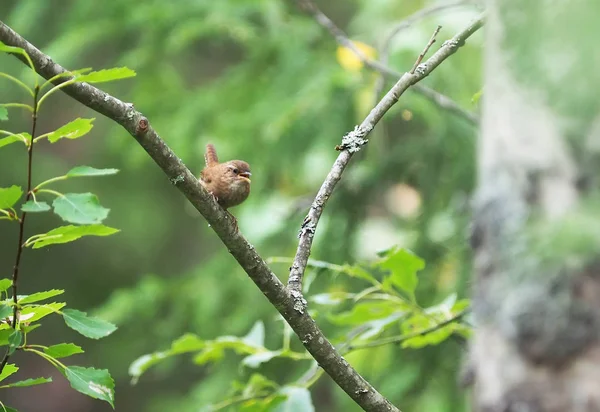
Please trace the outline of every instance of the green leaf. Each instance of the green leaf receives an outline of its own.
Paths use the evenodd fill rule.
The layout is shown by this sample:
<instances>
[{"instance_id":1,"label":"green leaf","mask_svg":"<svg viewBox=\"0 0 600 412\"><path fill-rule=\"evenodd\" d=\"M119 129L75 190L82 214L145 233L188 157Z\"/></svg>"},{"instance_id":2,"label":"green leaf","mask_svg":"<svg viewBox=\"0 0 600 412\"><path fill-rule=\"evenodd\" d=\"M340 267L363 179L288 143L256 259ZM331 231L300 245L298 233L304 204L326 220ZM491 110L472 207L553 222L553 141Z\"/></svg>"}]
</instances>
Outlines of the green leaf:
<instances>
[{"instance_id":1,"label":"green leaf","mask_svg":"<svg viewBox=\"0 0 600 412\"><path fill-rule=\"evenodd\" d=\"M75 354L84 353L83 349L77 345L70 343L60 343L62 344L53 345L49 347L44 349L44 352L50 356L57 359L59 358L63 358L71 356Z\"/></svg>"},{"instance_id":2,"label":"green leaf","mask_svg":"<svg viewBox=\"0 0 600 412\"><path fill-rule=\"evenodd\" d=\"M19 368L14 364L6 364L2 372L1 374L0 372L0 381L4 380L5 379L11 375L17 372Z\"/></svg>"},{"instance_id":3,"label":"green leaf","mask_svg":"<svg viewBox=\"0 0 600 412\"><path fill-rule=\"evenodd\" d=\"M109 403L114 408L114 382L108 370L104 370L92 368L87 368L76 366L70 366L65 369L65 374L71 385L74 389L93 398L103 400Z\"/></svg>"},{"instance_id":4,"label":"green leaf","mask_svg":"<svg viewBox=\"0 0 600 412\"><path fill-rule=\"evenodd\" d=\"M52 378L51 377L47 378L39 377L41 378L32 378L0 386L0 388L7 388L26 387L38 385L52 382Z\"/></svg>"},{"instance_id":5,"label":"green leaf","mask_svg":"<svg viewBox=\"0 0 600 412\"><path fill-rule=\"evenodd\" d=\"M240 405L239 412L267 412L274 411L277 406L284 402L288 398L284 395L280 394L274 394L264 398L256 398L250 399L244 402Z\"/></svg>"},{"instance_id":6,"label":"green leaf","mask_svg":"<svg viewBox=\"0 0 600 412\"><path fill-rule=\"evenodd\" d=\"M0 188L0 209L6 209L11 207L19 200L23 193L21 187L13 185L13 186L6 188Z\"/></svg>"},{"instance_id":7,"label":"green leaf","mask_svg":"<svg viewBox=\"0 0 600 412\"><path fill-rule=\"evenodd\" d=\"M136 72L126 67L121 67L117 68L106 69L98 71L94 71L84 75L77 77L77 80L81 82L96 83L112 81L136 76Z\"/></svg>"},{"instance_id":8,"label":"green leaf","mask_svg":"<svg viewBox=\"0 0 600 412\"><path fill-rule=\"evenodd\" d=\"M54 302L52 303L36 306L28 306L24 307L21 311L20 320L23 322L27 322L31 323L39 320L44 317L53 313L57 313L67 304L63 303Z\"/></svg>"},{"instance_id":9,"label":"green leaf","mask_svg":"<svg viewBox=\"0 0 600 412\"><path fill-rule=\"evenodd\" d=\"M110 168L103 169L99 169L87 166L79 166L70 170L65 176L71 177L90 176L99 176L112 175L118 173L119 171L118 169Z\"/></svg>"},{"instance_id":10,"label":"green leaf","mask_svg":"<svg viewBox=\"0 0 600 412\"><path fill-rule=\"evenodd\" d=\"M12 282L10 279L6 278L2 279L0 279L0 292L3 292L7 290L12 286Z\"/></svg>"},{"instance_id":11,"label":"green leaf","mask_svg":"<svg viewBox=\"0 0 600 412\"><path fill-rule=\"evenodd\" d=\"M8 120L8 112L6 108L7 107L0 106L0 121L4 121Z\"/></svg>"},{"instance_id":12,"label":"green leaf","mask_svg":"<svg viewBox=\"0 0 600 412\"><path fill-rule=\"evenodd\" d=\"M120 230L102 225L95 225L77 226L69 225L67 226L62 226L54 229L42 235L36 239L33 244L33 249L36 249L50 245L68 243L78 239L84 236L107 236L119 232Z\"/></svg>"},{"instance_id":13,"label":"green leaf","mask_svg":"<svg viewBox=\"0 0 600 412\"><path fill-rule=\"evenodd\" d=\"M62 218L66 222L78 224L97 224L102 222L108 215L109 209L105 208L100 205L97 196L91 193L83 193L81 194L69 193L55 199L53 203L54 212Z\"/></svg>"},{"instance_id":14,"label":"green leaf","mask_svg":"<svg viewBox=\"0 0 600 412\"><path fill-rule=\"evenodd\" d=\"M152 366L169 357L169 352L155 352L155 353L143 355L131 363L128 372L132 379L132 384L136 384L142 374Z\"/></svg>"},{"instance_id":15,"label":"green leaf","mask_svg":"<svg viewBox=\"0 0 600 412\"><path fill-rule=\"evenodd\" d=\"M287 399L283 403L279 404L275 410L275 412L294 412L298 411L307 412L314 412L315 410L311 398L309 390L307 388L290 386L286 386L281 389L280 393L286 395Z\"/></svg>"},{"instance_id":16,"label":"green leaf","mask_svg":"<svg viewBox=\"0 0 600 412\"><path fill-rule=\"evenodd\" d=\"M9 347L8 352L10 356L18 347L22 345L23 341L23 335L22 331L18 330L14 330L8 338Z\"/></svg>"},{"instance_id":17,"label":"green leaf","mask_svg":"<svg viewBox=\"0 0 600 412\"><path fill-rule=\"evenodd\" d=\"M38 292L30 295L18 296L18 302L21 304L31 303L47 299L51 297L59 295L64 293L64 290L57 289L53 289L48 291Z\"/></svg>"},{"instance_id":18,"label":"green leaf","mask_svg":"<svg viewBox=\"0 0 600 412\"><path fill-rule=\"evenodd\" d=\"M84 312L72 309L65 309L62 313L66 324L70 327L86 337L94 339L99 339L107 336L114 332L117 328L117 327L111 323L98 318L90 317Z\"/></svg>"},{"instance_id":19,"label":"green leaf","mask_svg":"<svg viewBox=\"0 0 600 412\"><path fill-rule=\"evenodd\" d=\"M20 133L18 134L14 134L0 139L0 148L7 145L17 142L23 142L23 139L26 139L29 143L31 140L31 135L27 133Z\"/></svg>"},{"instance_id":20,"label":"green leaf","mask_svg":"<svg viewBox=\"0 0 600 412\"><path fill-rule=\"evenodd\" d=\"M197 336L193 334L188 333L179 338L175 341L172 344L170 351L171 354L178 354L201 350L206 346L205 342Z\"/></svg>"},{"instance_id":21,"label":"green leaf","mask_svg":"<svg viewBox=\"0 0 600 412\"><path fill-rule=\"evenodd\" d=\"M12 135L2 138L0 138L0 148L7 145L20 141L22 140L16 135ZM0 112L2 110L1 106L0 108Z\"/></svg>"},{"instance_id":22,"label":"green leaf","mask_svg":"<svg viewBox=\"0 0 600 412\"><path fill-rule=\"evenodd\" d=\"M390 316L397 313L404 313L404 307L393 301L369 301L367 302L362 302L357 304L349 311L338 314L329 314L328 319L332 322L338 325L361 325L369 321L388 318Z\"/></svg>"},{"instance_id":23,"label":"green leaf","mask_svg":"<svg viewBox=\"0 0 600 412\"><path fill-rule=\"evenodd\" d=\"M389 275L385 277L382 283L385 290L389 290L390 286L392 285L403 291L407 292L414 299L414 292L418 283L417 272L423 269L425 265L423 260L406 249L395 247L387 252L382 259L375 263L375 266L383 270L389 271Z\"/></svg>"},{"instance_id":24,"label":"green leaf","mask_svg":"<svg viewBox=\"0 0 600 412\"><path fill-rule=\"evenodd\" d=\"M11 316L11 320L12 318L13 311L12 307L4 303L0 303L0 319L4 319L10 316Z\"/></svg>"},{"instance_id":25,"label":"green leaf","mask_svg":"<svg viewBox=\"0 0 600 412\"><path fill-rule=\"evenodd\" d=\"M477 104L482 96L483 94L483 89L481 89L472 96L471 101L473 104Z\"/></svg>"},{"instance_id":26,"label":"green leaf","mask_svg":"<svg viewBox=\"0 0 600 412\"><path fill-rule=\"evenodd\" d=\"M20 412L15 409L11 407L9 407L0 403L0 412Z\"/></svg>"},{"instance_id":27,"label":"green leaf","mask_svg":"<svg viewBox=\"0 0 600 412\"><path fill-rule=\"evenodd\" d=\"M93 127L93 122L96 118L77 118L47 135L48 140L53 143L63 138L71 139L75 139L83 136L89 132Z\"/></svg>"},{"instance_id":28,"label":"green leaf","mask_svg":"<svg viewBox=\"0 0 600 412\"><path fill-rule=\"evenodd\" d=\"M12 334L13 330L9 325L5 324L2 325L3 329L0 329L0 346L4 346L8 345L8 339L11 334Z\"/></svg>"},{"instance_id":29,"label":"green leaf","mask_svg":"<svg viewBox=\"0 0 600 412\"><path fill-rule=\"evenodd\" d=\"M42 202L37 202L32 199L28 201L21 206L21 210L24 212L30 212L28 213L35 212L44 212L49 210L52 208L46 202L40 201Z\"/></svg>"},{"instance_id":30,"label":"green leaf","mask_svg":"<svg viewBox=\"0 0 600 412\"><path fill-rule=\"evenodd\" d=\"M129 374L132 378L132 383L136 383L141 375L152 366L169 357L180 354L202 350L207 344L195 334L186 334L173 342L169 350L144 355L132 362L129 368Z\"/></svg>"},{"instance_id":31,"label":"green leaf","mask_svg":"<svg viewBox=\"0 0 600 412\"><path fill-rule=\"evenodd\" d=\"M265 351L252 354L246 357L242 361L242 365L252 368L257 368L263 363L265 363L278 356L281 354L281 351Z\"/></svg>"}]
</instances>

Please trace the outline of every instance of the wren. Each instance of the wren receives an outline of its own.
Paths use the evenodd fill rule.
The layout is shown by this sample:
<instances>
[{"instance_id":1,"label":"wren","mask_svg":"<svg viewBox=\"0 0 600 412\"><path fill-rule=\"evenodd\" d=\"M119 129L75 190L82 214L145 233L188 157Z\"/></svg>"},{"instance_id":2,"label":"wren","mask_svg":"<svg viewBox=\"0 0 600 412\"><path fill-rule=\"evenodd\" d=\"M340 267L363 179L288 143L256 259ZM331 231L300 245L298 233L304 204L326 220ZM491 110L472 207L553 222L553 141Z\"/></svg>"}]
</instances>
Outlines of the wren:
<instances>
[{"instance_id":1,"label":"wren","mask_svg":"<svg viewBox=\"0 0 600 412\"><path fill-rule=\"evenodd\" d=\"M215 147L211 144L207 144L205 154L205 160L206 166L202 171L200 177L200 181L207 191L211 193L219 205L229 213L233 220L237 229L237 222L235 218L227 209L238 205L247 199L250 193L251 176L250 167L247 162L239 160L233 160L222 163L219 162Z\"/></svg>"}]
</instances>

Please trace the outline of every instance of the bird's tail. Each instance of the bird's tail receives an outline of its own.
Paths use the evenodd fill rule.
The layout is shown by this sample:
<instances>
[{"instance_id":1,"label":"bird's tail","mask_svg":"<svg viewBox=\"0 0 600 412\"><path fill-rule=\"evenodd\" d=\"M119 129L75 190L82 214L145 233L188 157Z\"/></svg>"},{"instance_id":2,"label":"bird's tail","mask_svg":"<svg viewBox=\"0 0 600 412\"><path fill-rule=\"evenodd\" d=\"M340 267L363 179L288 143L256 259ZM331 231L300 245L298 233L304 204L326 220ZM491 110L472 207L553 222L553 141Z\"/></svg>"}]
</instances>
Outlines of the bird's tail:
<instances>
[{"instance_id":1,"label":"bird's tail","mask_svg":"<svg viewBox=\"0 0 600 412\"><path fill-rule=\"evenodd\" d=\"M206 165L207 167L212 166L218 164L218 157L214 145L209 143L206 147L205 158Z\"/></svg>"}]
</instances>

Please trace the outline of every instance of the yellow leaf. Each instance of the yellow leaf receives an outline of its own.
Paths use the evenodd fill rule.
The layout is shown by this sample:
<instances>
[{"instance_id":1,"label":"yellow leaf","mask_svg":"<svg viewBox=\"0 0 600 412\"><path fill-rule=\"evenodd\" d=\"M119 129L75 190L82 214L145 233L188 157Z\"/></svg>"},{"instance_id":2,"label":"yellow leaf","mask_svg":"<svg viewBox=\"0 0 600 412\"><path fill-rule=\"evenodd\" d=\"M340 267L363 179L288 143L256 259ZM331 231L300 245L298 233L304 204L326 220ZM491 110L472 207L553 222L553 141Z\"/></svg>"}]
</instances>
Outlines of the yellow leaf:
<instances>
[{"instance_id":1,"label":"yellow leaf","mask_svg":"<svg viewBox=\"0 0 600 412\"><path fill-rule=\"evenodd\" d=\"M351 49L343 46L338 46L336 53L337 60L342 67L347 70L353 72L358 72L363 68L364 64L360 57ZM376 59L376 50L372 47L364 43L357 41L352 41L353 44L363 55L369 59Z\"/></svg>"}]
</instances>

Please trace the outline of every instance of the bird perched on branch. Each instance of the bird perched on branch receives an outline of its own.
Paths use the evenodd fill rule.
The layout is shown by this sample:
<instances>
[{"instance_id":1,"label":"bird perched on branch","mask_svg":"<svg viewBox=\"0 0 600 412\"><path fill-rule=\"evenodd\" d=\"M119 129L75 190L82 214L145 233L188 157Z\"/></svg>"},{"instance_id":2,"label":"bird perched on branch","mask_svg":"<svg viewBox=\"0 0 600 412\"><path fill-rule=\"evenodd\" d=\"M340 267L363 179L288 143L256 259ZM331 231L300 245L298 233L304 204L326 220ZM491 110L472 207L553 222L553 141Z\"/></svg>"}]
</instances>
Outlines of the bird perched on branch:
<instances>
[{"instance_id":1,"label":"bird perched on branch","mask_svg":"<svg viewBox=\"0 0 600 412\"><path fill-rule=\"evenodd\" d=\"M237 219L226 209L239 205L248 198L250 191L251 177L250 167L247 162L239 160L233 160L222 163L219 162L215 147L211 144L207 144L205 154L205 159L206 167L201 171L200 181L207 191L211 193L220 206L227 211L232 218L237 231Z\"/></svg>"}]
</instances>

